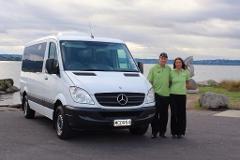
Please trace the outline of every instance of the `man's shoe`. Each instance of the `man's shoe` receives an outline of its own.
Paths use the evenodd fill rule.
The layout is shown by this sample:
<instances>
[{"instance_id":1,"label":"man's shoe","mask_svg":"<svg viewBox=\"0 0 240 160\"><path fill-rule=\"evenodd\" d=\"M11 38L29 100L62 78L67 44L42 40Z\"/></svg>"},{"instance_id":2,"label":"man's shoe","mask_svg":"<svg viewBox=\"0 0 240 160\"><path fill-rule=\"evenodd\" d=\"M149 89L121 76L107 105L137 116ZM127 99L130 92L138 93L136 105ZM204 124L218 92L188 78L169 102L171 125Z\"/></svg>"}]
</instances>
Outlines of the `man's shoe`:
<instances>
[{"instance_id":1,"label":"man's shoe","mask_svg":"<svg viewBox=\"0 0 240 160\"><path fill-rule=\"evenodd\" d=\"M152 134L151 138L153 139L157 138L157 134Z\"/></svg>"}]
</instances>

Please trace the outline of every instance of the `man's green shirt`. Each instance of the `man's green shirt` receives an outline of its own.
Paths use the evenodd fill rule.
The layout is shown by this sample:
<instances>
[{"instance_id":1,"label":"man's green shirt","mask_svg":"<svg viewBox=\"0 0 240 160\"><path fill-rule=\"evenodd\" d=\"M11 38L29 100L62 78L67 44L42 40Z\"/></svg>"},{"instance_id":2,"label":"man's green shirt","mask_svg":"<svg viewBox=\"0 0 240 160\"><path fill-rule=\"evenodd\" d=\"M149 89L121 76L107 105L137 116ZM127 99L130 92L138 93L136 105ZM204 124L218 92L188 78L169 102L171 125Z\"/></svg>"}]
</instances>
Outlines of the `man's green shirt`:
<instances>
[{"instance_id":1,"label":"man's green shirt","mask_svg":"<svg viewBox=\"0 0 240 160\"><path fill-rule=\"evenodd\" d=\"M148 75L148 79L152 85L155 92L156 93L161 96L169 96L170 92L169 85L170 76L171 68L167 65L164 66L166 67L161 67L160 64L155 64L150 70Z\"/></svg>"}]
</instances>

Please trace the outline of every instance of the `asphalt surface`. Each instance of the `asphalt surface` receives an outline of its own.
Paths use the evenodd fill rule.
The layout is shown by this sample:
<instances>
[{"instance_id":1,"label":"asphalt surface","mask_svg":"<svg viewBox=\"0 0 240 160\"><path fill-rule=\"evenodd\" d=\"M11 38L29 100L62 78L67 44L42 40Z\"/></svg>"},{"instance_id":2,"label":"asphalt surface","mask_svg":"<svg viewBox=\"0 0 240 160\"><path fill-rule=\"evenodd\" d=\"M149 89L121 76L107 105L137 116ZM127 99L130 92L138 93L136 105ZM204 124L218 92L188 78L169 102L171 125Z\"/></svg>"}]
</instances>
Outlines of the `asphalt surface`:
<instances>
[{"instance_id":1,"label":"asphalt surface","mask_svg":"<svg viewBox=\"0 0 240 160\"><path fill-rule=\"evenodd\" d=\"M158 138L154 140L150 138L151 133L150 128L145 136L140 136L140 137L129 134L127 130L107 131L91 131L77 132L71 140L64 141L57 138L53 129L51 121L41 116L37 116L36 119L30 120L23 118L22 112L13 109L8 111L4 110L0 110L0 160L22 160L26 159L33 160L76 160L74 159L83 160L87 159L102 160L153 160L157 159L168 160L172 160L176 159L181 160L240 160L240 118L229 118L212 116L216 112L200 111L188 111L188 126L186 138L181 139L172 139L168 130L167 139Z\"/></svg>"}]
</instances>

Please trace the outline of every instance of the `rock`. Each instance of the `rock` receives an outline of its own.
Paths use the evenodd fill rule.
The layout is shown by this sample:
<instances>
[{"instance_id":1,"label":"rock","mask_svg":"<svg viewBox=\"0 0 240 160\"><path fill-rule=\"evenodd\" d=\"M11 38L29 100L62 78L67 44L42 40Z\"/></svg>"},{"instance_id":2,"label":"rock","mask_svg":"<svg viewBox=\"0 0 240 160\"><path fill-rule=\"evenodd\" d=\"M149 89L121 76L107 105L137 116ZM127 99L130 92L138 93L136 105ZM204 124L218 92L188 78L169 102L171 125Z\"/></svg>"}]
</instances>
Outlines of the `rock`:
<instances>
[{"instance_id":1,"label":"rock","mask_svg":"<svg viewBox=\"0 0 240 160\"><path fill-rule=\"evenodd\" d=\"M6 81L5 79L5 83L8 88L12 87L13 85L13 81L11 79L7 79Z\"/></svg>"},{"instance_id":2,"label":"rock","mask_svg":"<svg viewBox=\"0 0 240 160\"><path fill-rule=\"evenodd\" d=\"M191 79L188 81L189 85L187 88L189 90L196 90L198 87L197 82L196 84L195 80Z\"/></svg>"},{"instance_id":3,"label":"rock","mask_svg":"<svg viewBox=\"0 0 240 160\"><path fill-rule=\"evenodd\" d=\"M19 90L16 86L12 86L6 89L7 94L8 93L13 93L19 91Z\"/></svg>"},{"instance_id":4,"label":"rock","mask_svg":"<svg viewBox=\"0 0 240 160\"><path fill-rule=\"evenodd\" d=\"M0 96L2 94L6 94L6 92L4 91L0 91Z\"/></svg>"},{"instance_id":5,"label":"rock","mask_svg":"<svg viewBox=\"0 0 240 160\"><path fill-rule=\"evenodd\" d=\"M199 93L199 89L194 89L196 90L187 90L187 94L195 94Z\"/></svg>"},{"instance_id":6,"label":"rock","mask_svg":"<svg viewBox=\"0 0 240 160\"><path fill-rule=\"evenodd\" d=\"M0 91L5 91L7 88L7 86L4 80L0 80Z\"/></svg>"},{"instance_id":7,"label":"rock","mask_svg":"<svg viewBox=\"0 0 240 160\"><path fill-rule=\"evenodd\" d=\"M206 81L198 82L198 85L201 86L218 86L219 84L217 81L213 80L208 80Z\"/></svg>"},{"instance_id":8,"label":"rock","mask_svg":"<svg viewBox=\"0 0 240 160\"><path fill-rule=\"evenodd\" d=\"M208 80L207 82L209 86L218 86L220 84L214 80Z\"/></svg>"},{"instance_id":9,"label":"rock","mask_svg":"<svg viewBox=\"0 0 240 160\"><path fill-rule=\"evenodd\" d=\"M19 91L19 89L15 86L13 86L14 82L12 79L4 79L0 80L0 94L13 93Z\"/></svg>"},{"instance_id":10,"label":"rock","mask_svg":"<svg viewBox=\"0 0 240 160\"><path fill-rule=\"evenodd\" d=\"M4 79L0 80L0 91L6 91L6 89L12 87L14 83L12 79Z\"/></svg>"},{"instance_id":11,"label":"rock","mask_svg":"<svg viewBox=\"0 0 240 160\"><path fill-rule=\"evenodd\" d=\"M187 87L187 93L190 94L195 94L199 92L197 82L196 84L195 80L191 79L187 82L189 82L189 85Z\"/></svg>"},{"instance_id":12,"label":"rock","mask_svg":"<svg viewBox=\"0 0 240 160\"><path fill-rule=\"evenodd\" d=\"M229 103L229 101L228 97L222 94L218 94L210 92L205 92L207 93L202 94L199 101L200 102L200 106L203 107L207 107L209 109L220 109L227 108Z\"/></svg>"}]
</instances>

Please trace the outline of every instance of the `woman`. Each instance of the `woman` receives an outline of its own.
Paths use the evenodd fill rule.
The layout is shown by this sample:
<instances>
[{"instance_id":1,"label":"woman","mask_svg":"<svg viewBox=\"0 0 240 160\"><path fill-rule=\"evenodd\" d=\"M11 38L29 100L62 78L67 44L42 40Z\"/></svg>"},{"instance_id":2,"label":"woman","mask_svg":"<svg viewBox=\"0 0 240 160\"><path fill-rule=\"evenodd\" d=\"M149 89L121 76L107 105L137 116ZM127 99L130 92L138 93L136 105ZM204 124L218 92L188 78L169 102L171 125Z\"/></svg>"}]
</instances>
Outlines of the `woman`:
<instances>
[{"instance_id":1,"label":"woman","mask_svg":"<svg viewBox=\"0 0 240 160\"><path fill-rule=\"evenodd\" d=\"M174 139L176 137L180 138L185 135L186 125L186 88L188 84L189 77L189 73L183 60L179 57L174 60L173 69L170 74L170 95L171 103L170 101L171 115L171 133Z\"/></svg>"}]
</instances>

